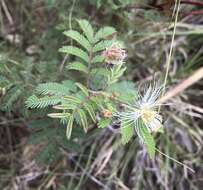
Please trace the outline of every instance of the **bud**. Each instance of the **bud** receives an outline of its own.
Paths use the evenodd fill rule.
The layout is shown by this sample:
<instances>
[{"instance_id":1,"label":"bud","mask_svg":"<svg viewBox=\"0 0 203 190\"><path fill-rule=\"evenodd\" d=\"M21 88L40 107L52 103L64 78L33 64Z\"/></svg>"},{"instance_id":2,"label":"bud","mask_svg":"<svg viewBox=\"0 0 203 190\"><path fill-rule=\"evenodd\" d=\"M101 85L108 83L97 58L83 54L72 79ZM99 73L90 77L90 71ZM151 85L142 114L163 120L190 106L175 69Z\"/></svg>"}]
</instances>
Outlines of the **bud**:
<instances>
[{"instance_id":1,"label":"bud","mask_svg":"<svg viewBox=\"0 0 203 190\"><path fill-rule=\"evenodd\" d=\"M103 55L105 59L106 62L110 64L122 64L127 55L126 56L126 51L117 43L113 43L112 45L108 47L103 51Z\"/></svg>"},{"instance_id":2,"label":"bud","mask_svg":"<svg viewBox=\"0 0 203 190\"><path fill-rule=\"evenodd\" d=\"M110 110L106 109L105 108L102 112L103 116L106 118L111 118L112 116L112 112Z\"/></svg>"}]
</instances>

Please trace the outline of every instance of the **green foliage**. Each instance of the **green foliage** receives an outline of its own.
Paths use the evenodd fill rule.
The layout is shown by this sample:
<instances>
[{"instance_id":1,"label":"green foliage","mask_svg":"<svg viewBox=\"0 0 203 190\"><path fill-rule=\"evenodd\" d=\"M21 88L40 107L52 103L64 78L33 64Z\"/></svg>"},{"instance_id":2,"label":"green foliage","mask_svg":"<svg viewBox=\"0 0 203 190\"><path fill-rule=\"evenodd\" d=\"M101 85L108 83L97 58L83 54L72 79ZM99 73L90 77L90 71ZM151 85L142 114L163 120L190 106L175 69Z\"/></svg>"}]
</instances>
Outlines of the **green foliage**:
<instances>
[{"instance_id":1,"label":"green foliage","mask_svg":"<svg viewBox=\"0 0 203 190\"><path fill-rule=\"evenodd\" d=\"M110 124L111 120L112 119L104 118L103 118L99 121L98 126L100 128L104 128L108 126Z\"/></svg>"},{"instance_id":2,"label":"green foliage","mask_svg":"<svg viewBox=\"0 0 203 190\"><path fill-rule=\"evenodd\" d=\"M155 142L153 137L149 132L145 126L142 120L140 119L139 118L138 125L139 126L135 126L139 128L139 132L144 144L146 147L148 153L151 159L153 159L155 155Z\"/></svg>"},{"instance_id":3,"label":"green foliage","mask_svg":"<svg viewBox=\"0 0 203 190\"><path fill-rule=\"evenodd\" d=\"M22 131L27 137L26 126L30 126L29 135L33 142L40 144L41 150L36 159L48 166L50 173L43 173L43 180L39 177L24 187L33 189L55 188L55 183L46 183L57 176L57 188L62 190L62 182L65 189L71 190L76 188L89 189L93 188L88 177L92 162L100 159L100 155L108 142L108 148L113 148L113 159L108 157L108 162L103 172L96 176L99 180L98 184L105 184L104 189L119 188L122 181L127 188L145 189L149 183L151 189L165 189L167 184L160 182L165 180L171 189L184 186L186 181L188 188L201 189L201 184L189 179L197 177L191 173L183 179L183 171L179 166L171 163L169 158L163 160L161 155L157 155L159 165L147 161L144 165L138 167L136 160L140 160L139 145L132 137L134 133L134 126L128 130L114 118L104 118L102 111L108 107L106 102L110 103L120 111L124 110L123 103L131 104L137 96L137 91L134 87L133 82L138 82L149 75L156 73L161 77L164 66L166 50L171 37L171 30L173 26L169 27L172 18L161 11L147 9L149 1L119 0L86 0L80 1L47 0L43 1L4 1L6 6L14 19L14 27L9 28L10 24L2 6L0 55L0 82L1 136L2 149L6 154L1 154L2 165L0 189L12 189L11 180L12 176L19 176L21 173L19 165L22 156L20 155L27 146L21 146ZM109 24L117 28L121 39L125 39L128 50L128 69L123 79L134 80L130 82L116 82L109 86L107 84L107 79L113 66L100 62L95 58L90 70L87 63L77 56L65 56L66 63L63 68L62 58L56 50L61 44L68 43L79 48L89 54L92 45L84 33L73 20L80 17L89 19L99 27L103 24ZM72 85L68 87L69 95L75 96L80 89L75 85L75 81L79 82L88 88L88 92L92 94L100 92L106 92L106 96L102 96L103 101L95 101L90 108L89 103L84 104L85 111L90 129L87 134L83 134L83 129L80 125L79 117L76 113L70 137L67 141L68 112L62 110L69 110L70 106L51 105L44 109L24 109L24 103L27 98L40 83L44 84L52 82L62 85L71 81ZM159 149L168 155L180 159L186 163L188 158L190 167L201 168L201 159L202 153L200 144L202 137L200 121L177 113L174 108L170 114L170 126L167 135L159 135ZM169 81L169 85L186 78L202 65L202 27L197 24L201 22L198 16L192 16L193 23L186 23L182 19L178 24L176 40L179 42L174 53L171 62L178 63ZM92 48L93 56L101 56L101 52L115 41L116 31L111 34L104 35ZM201 107L201 100L199 86L202 86L200 82L184 94L184 99ZM13 34L12 30L22 36L22 45L15 45L7 41L7 34ZM125 146L121 146L116 150L120 135L105 128L104 133L98 134L105 127L120 128L123 143L131 142ZM96 145L93 159L91 156L89 167L85 166L89 150ZM41 94L36 91L35 95L39 98L56 96L52 93ZM70 157L64 159L58 158L63 147ZM146 172L151 166L162 174L155 176L153 172ZM31 54L26 53L30 46L36 47L38 51ZM167 171L178 171L175 178L171 178ZM7 130L12 143L3 144L7 139ZM77 175L59 175L67 171L67 166L69 172ZM66 95L63 90L59 90L59 97ZM88 86L86 76L90 71L89 84ZM137 7L146 8L141 11L134 11ZM57 165L47 165L57 159ZM112 180L112 170L116 175L116 180ZM91 175L96 175L97 167L95 167ZM132 175L132 168L137 168L137 172ZM17 183L20 189L24 188L22 183ZM70 28L64 36L60 33ZM93 27L95 36L101 29L97 31ZM11 155L9 150L13 147L14 151ZM185 13L190 11L189 5ZM7 166L12 162L12 168ZM40 151L36 145L36 152ZM80 186L76 186L80 179ZM63 79L69 79L66 83ZM16 160L15 155L20 156ZM194 11L199 8L193 7ZM96 126L101 127L95 130ZM23 160L27 159L26 155ZM194 123L195 127L191 127Z\"/></svg>"},{"instance_id":4,"label":"green foliage","mask_svg":"<svg viewBox=\"0 0 203 190\"><path fill-rule=\"evenodd\" d=\"M68 122L66 130L66 135L68 139L70 139L72 131L73 125L74 120L73 115L70 115L68 118ZM58 118L60 118L59 116Z\"/></svg>"},{"instance_id":5,"label":"green foliage","mask_svg":"<svg viewBox=\"0 0 203 190\"><path fill-rule=\"evenodd\" d=\"M90 23L86 20L77 20L78 23L80 27L84 33L84 34L88 39L91 44L95 42L94 37L94 32L92 27Z\"/></svg>"},{"instance_id":6,"label":"green foliage","mask_svg":"<svg viewBox=\"0 0 203 190\"><path fill-rule=\"evenodd\" d=\"M121 124L121 128L122 142L124 144L126 144L130 141L134 134L134 126L132 124L124 125L122 122Z\"/></svg>"},{"instance_id":7,"label":"green foliage","mask_svg":"<svg viewBox=\"0 0 203 190\"><path fill-rule=\"evenodd\" d=\"M71 38L81 45L82 46L88 51L91 49L91 45L87 39L77 31L73 30L68 30L70 31L65 31L64 34L65 35L70 38Z\"/></svg>"},{"instance_id":8,"label":"green foliage","mask_svg":"<svg viewBox=\"0 0 203 190\"><path fill-rule=\"evenodd\" d=\"M63 126L57 127L53 127L53 123L54 122L49 119L45 119L47 120L35 120L29 123L29 125L30 129L34 130L38 130L30 136L28 143L33 144L42 144L42 146L40 150L37 154L36 156L36 160L40 163L44 163L49 164L54 161L58 159L59 155L59 148L60 146L66 149L77 152L80 151L80 145L70 140L69 140L67 144L67 139L65 129ZM75 129L75 131L72 135L74 138L77 137L83 138L83 134L82 131L76 131Z\"/></svg>"},{"instance_id":9,"label":"green foliage","mask_svg":"<svg viewBox=\"0 0 203 190\"><path fill-rule=\"evenodd\" d=\"M120 100L123 102L127 103L134 102L137 98L137 91L134 86L134 83L129 81L120 81L122 82L118 82L111 85L110 88L107 89L107 91L113 94L115 94L115 96L119 97L119 101ZM126 90L123 90L124 89Z\"/></svg>"},{"instance_id":10,"label":"green foliage","mask_svg":"<svg viewBox=\"0 0 203 190\"><path fill-rule=\"evenodd\" d=\"M101 28L95 35L95 36L96 41L103 39L107 39L106 38L111 36L116 33L116 30L112 27L103 27L105 28ZM107 41L106 41L107 43L109 42Z\"/></svg>"},{"instance_id":11,"label":"green foliage","mask_svg":"<svg viewBox=\"0 0 203 190\"><path fill-rule=\"evenodd\" d=\"M83 47L69 46L63 46L59 51L70 55L74 55L77 60L70 63L68 63L67 70L74 70L83 73L86 77L86 81L87 85L85 87L81 82L74 83L67 85L53 82L49 83L41 84L36 88L35 94L28 98L26 102L27 107L32 108L44 108L51 105L57 112L48 114L49 117L60 119L62 123L66 124L66 136L70 140L73 127L76 124L80 124L86 133L91 123L97 123L96 114L97 112L101 112L112 100L109 98L111 94L106 94L102 92L98 92L93 89L89 89L95 74L100 73L100 69L104 69L105 75L101 75L103 80L108 79L109 83L108 88L109 90L111 84L116 82L123 73L125 69L121 65L108 68L104 65L104 58L101 53L104 49L112 44L114 40L107 40L106 38L116 33L115 28L109 27L104 27L95 33L89 22L85 20L77 20L78 23L83 33L73 30L65 31L64 35L74 40L77 44ZM104 118L106 122L102 124L103 118L99 122L98 126L103 127L107 126L107 122L108 120Z\"/></svg>"},{"instance_id":12,"label":"green foliage","mask_svg":"<svg viewBox=\"0 0 203 190\"><path fill-rule=\"evenodd\" d=\"M50 107L54 112L47 114L51 118L59 119L66 127L66 133L65 131L66 138L70 140L75 127L77 125L81 126L86 133L92 124L96 124L99 128L103 128L109 126L113 120L113 113L117 111L119 106L125 103L126 104L132 103L137 98L137 92L132 83L127 81L117 82L127 68L123 66L123 61L120 62L115 59L112 65L105 65L105 58L101 51L111 46L115 39L107 40L108 37L116 34L115 28L107 27L102 28L95 33L89 22L85 20L77 20L78 23L83 33L75 30L64 31L65 36L74 40L80 47L72 46L64 46L58 51L70 55L74 55L75 60L70 62L66 67L68 71L74 70L83 74L85 78L78 82L74 82L71 80L66 80L61 83L51 82L38 85L35 91L35 94L29 97L26 102L26 106L29 108L41 108ZM121 121L121 127L122 143L125 144L129 142L134 133L134 127L138 127L144 143L151 158L154 157L155 144L151 135L141 123L137 126ZM106 86L101 87L98 91L92 84L96 82L101 82L101 80L107 81ZM50 152L52 151L53 147L50 147ZM102 77L99 80L98 76ZM100 117L96 117L97 114Z\"/></svg>"},{"instance_id":13,"label":"green foliage","mask_svg":"<svg viewBox=\"0 0 203 190\"><path fill-rule=\"evenodd\" d=\"M3 100L4 103L3 104L1 108L2 110L7 111L11 111L13 105L19 98L22 94L23 93L23 89L21 87L17 86L16 86L12 88L8 88L10 89L6 92L6 95Z\"/></svg>"},{"instance_id":14,"label":"green foliage","mask_svg":"<svg viewBox=\"0 0 203 190\"><path fill-rule=\"evenodd\" d=\"M24 107L25 100L31 95L33 87L34 88L40 83L47 80L52 81L56 81L58 78L58 74L57 69L56 60L53 56L56 54L52 52L52 57L46 56L42 58L41 54L38 55L41 61L39 62L32 57L33 56L28 56L23 53L20 48L14 49L4 43L0 45L0 87L0 110L10 112L17 112L18 117L27 117L29 114L27 110ZM50 55L50 50L46 50L49 52L46 54Z\"/></svg>"},{"instance_id":15,"label":"green foliage","mask_svg":"<svg viewBox=\"0 0 203 190\"><path fill-rule=\"evenodd\" d=\"M35 95L33 95L29 97L26 102L26 106L29 108L43 108L54 105L58 104L61 100L60 97L48 97L50 96L44 97L40 97L40 98Z\"/></svg>"},{"instance_id":16,"label":"green foliage","mask_svg":"<svg viewBox=\"0 0 203 190\"><path fill-rule=\"evenodd\" d=\"M111 69L110 70L108 78L108 84L112 84L118 81L118 80L123 74L126 69L125 67L123 68L122 69L122 65L118 64L120 65L117 65Z\"/></svg>"},{"instance_id":17,"label":"green foliage","mask_svg":"<svg viewBox=\"0 0 203 190\"><path fill-rule=\"evenodd\" d=\"M65 86L64 84L60 84L51 82L49 83L47 83L38 85L37 89L36 87L36 91L38 94L47 95L64 95L69 94L70 90L69 86Z\"/></svg>"}]
</instances>

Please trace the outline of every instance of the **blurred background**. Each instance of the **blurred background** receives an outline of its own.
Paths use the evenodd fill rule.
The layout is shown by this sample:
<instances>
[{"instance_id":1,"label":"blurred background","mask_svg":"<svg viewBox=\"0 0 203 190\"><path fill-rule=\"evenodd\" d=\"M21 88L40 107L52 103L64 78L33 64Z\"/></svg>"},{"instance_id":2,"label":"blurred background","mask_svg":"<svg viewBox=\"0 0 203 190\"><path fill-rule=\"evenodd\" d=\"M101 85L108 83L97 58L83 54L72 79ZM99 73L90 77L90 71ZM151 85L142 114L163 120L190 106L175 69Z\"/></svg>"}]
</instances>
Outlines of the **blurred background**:
<instances>
[{"instance_id":1,"label":"blurred background","mask_svg":"<svg viewBox=\"0 0 203 190\"><path fill-rule=\"evenodd\" d=\"M77 127L73 132L73 138L68 142L64 134L64 127L46 116L46 110L26 110L24 101L30 96L37 85L43 82L60 81L71 77L64 68L64 58L57 50L64 44L71 43L63 36L62 31L77 27L76 19L84 18L88 20L97 28L104 26L114 26L118 32L118 38L124 41L128 55L126 62L127 70L123 79L133 81L136 87L152 80L163 80L166 67L166 63L169 53L173 31L172 21L174 20L174 0L51 0L0 0L0 189L7 190L53 190L97 190L101 189L110 190L199 190L203 188L203 130L202 126L203 102L203 80L199 81L172 99L172 106L163 109L165 133L156 137L157 147L166 154L191 167L195 172L195 174L167 158L157 153L155 160L151 161L135 136L131 142L124 146L117 144L121 134L108 128L104 129L94 129L85 134ZM203 1L182 0L178 22L167 86L167 90L171 90L184 79L188 78L197 70L203 66ZM63 139L62 143L58 143L59 138Z\"/></svg>"}]
</instances>

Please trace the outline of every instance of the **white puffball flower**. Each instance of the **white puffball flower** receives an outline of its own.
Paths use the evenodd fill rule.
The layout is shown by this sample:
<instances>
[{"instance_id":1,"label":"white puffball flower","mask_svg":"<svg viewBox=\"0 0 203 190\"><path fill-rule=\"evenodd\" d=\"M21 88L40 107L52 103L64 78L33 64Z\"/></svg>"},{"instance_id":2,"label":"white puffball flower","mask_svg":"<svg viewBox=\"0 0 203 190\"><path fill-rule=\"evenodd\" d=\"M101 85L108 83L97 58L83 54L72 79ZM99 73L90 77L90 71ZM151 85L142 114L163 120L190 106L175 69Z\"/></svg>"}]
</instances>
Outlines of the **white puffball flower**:
<instances>
[{"instance_id":1,"label":"white puffball flower","mask_svg":"<svg viewBox=\"0 0 203 190\"><path fill-rule=\"evenodd\" d=\"M139 95L138 99L134 104L130 105L124 105L125 107L125 111L114 114L114 115L118 117L121 122L123 127L131 125L135 127L136 132L140 138L142 141L142 139L139 133L139 127L146 127L149 133L156 132L160 130L163 127L162 122L162 117L158 111L158 107L160 106L158 100L160 96L162 87L159 87L156 85L153 87L150 85L148 89L145 92L143 96ZM144 125L140 126L140 118L141 120Z\"/></svg>"}]
</instances>

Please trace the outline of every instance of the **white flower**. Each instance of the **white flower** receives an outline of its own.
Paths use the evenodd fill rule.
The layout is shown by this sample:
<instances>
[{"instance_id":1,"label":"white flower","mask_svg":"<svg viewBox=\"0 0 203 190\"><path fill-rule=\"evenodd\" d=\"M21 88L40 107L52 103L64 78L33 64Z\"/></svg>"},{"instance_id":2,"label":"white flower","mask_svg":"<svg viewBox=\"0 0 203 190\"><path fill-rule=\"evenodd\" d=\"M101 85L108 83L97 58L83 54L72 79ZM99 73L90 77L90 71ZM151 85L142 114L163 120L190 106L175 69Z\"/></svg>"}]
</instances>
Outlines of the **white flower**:
<instances>
[{"instance_id":1,"label":"white flower","mask_svg":"<svg viewBox=\"0 0 203 190\"><path fill-rule=\"evenodd\" d=\"M142 120L143 125L140 127L146 127L149 133L155 132L159 130L162 126L162 117L157 110L160 104L158 103L158 99L160 95L161 91L162 88L157 86L153 87L149 86L149 87L146 91L143 96L139 95L139 97L137 101L132 105L124 105L125 107L125 111L118 113L115 114L119 119L124 127L126 126L133 125L135 128L136 132L141 139L142 141L142 139L139 134L140 120Z\"/></svg>"}]
</instances>

